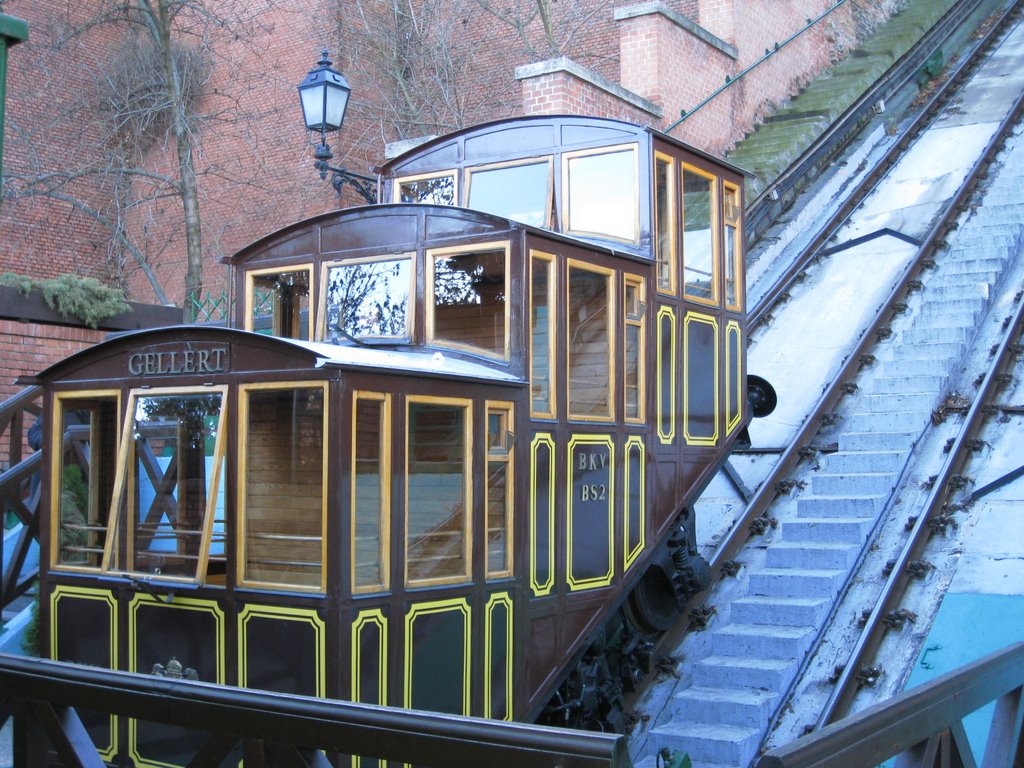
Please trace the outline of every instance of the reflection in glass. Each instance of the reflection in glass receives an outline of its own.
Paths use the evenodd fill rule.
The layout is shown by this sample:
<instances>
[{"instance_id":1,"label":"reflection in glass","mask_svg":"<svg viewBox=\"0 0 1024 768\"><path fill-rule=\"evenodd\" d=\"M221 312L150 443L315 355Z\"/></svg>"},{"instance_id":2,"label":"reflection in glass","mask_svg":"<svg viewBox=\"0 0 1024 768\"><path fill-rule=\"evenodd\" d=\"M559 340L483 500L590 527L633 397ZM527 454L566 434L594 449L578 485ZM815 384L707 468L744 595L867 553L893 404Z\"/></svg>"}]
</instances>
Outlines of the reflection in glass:
<instances>
[{"instance_id":1,"label":"reflection in glass","mask_svg":"<svg viewBox=\"0 0 1024 768\"><path fill-rule=\"evenodd\" d=\"M504 357L506 348L506 258L504 250L433 255L433 276L431 289L427 292L433 297L431 312L432 341L465 346L492 356Z\"/></svg>"},{"instance_id":2,"label":"reflection in glass","mask_svg":"<svg viewBox=\"0 0 1024 768\"><path fill-rule=\"evenodd\" d=\"M213 484L218 474L214 468L216 436L219 430L223 396L221 392L138 396L132 416L133 473L127 485L128 556L127 571L196 578L207 516L213 512L219 491Z\"/></svg>"},{"instance_id":3,"label":"reflection in glass","mask_svg":"<svg viewBox=\"0 0 1024 768\"><path fill-rule=\"evenodd\" d=\"M684 168L683 177L684 218L683 239L683 257L685 281L685 294L690 297L714 301L714 267L713 216L713 179Z\"/></svg>"},{"instance_id":4,"label":"reflection in glass","mask_svg":"<svg viewBox=\"0 0 1024 768\"><path fill-rule=\"evenodd\" d=\"M635 150L629 149L607 153L575 156L568 159L568 227L572 232L607 236L634 242L637 238L638 207Z\"/></svg>"},{"instance_id":5,"label":"reflection in glass","mask_svg":"<svg viewBox=\"0 0 1024 768\"><path fill-rule=\"evenodd\" d=\"M406 570L408 582L459 580L468 576L469 501L468 497L469 483L466 453L469 419L467 407L460 404L409 402L408 407Z\"/></svg>"},{"instance_id":6,"label":"reflection in glass","mask_svg":"<svg viewBox=\"0 0 1024 768\"><path fill-rule=\"evenodd\" d=\"M675 227L674 223L675 207L675 191L673 175L673 161L669 158L658 157L655 163L655 237L658 289L667 292L674 292L676 283L675 278L676 269L674 247Z\"/></svg>"},{"instance_id":7,"label":"reflection in glass","mask_svg":"<svg viewBox=\"0 0 1024 768\"><path fill-rule=\"evenodd\" d=\"M499 215L526 224L539 227L548 227L548 209L550 198L550 163L546 160L536 163L471 171L468 204L469 208Z\"/></svg>"},{"instance_id":8,"label":"reflection in glass","mask_svg":"<svg viewBox=\"0 0 1024 768\"><path fill-rule=\"evenodd\" d=\"M62 435L58 513L59 527L56 564L98 569L102 564L116 457L116 440L117 418L115 397L63 399L59 400L58 418L63 426Z\"/></svg>"},{"instance_id":9,"label":"reflection in glass","mask_svg":"<svg viewBox=\"0 0 1024 768\"><path fill-rule=\"evenodd\" d=\"M407 203L448 205L454 205L455 201L454 176L450 175L414 180L398 181L398 202Z\"/></svg>"},{"instance_id":10,"label":"reflection in glass","mask_svg":"<svg viewBox=\"0 0 1024 768\"><path fill-rule=\"evenodd\" d=\"M251 277L250 314L251 331L287 338L309 340L309 271L305 270L283 271L278 273L255 275Z\"/></svg>"},{"instance_id":11,"label":"reflection in glass","mask_svg":"<svg viewBox=\"0 0 1024 768\"><path fill-rule=\"evenodd\" d=\"M404 339L409 337L409 317L412 264L411 257L342 264L328 267L327 274L325 316L326 320L326 340L337 343L341 338L367 338Z\"/></svg>"}]
</instances>

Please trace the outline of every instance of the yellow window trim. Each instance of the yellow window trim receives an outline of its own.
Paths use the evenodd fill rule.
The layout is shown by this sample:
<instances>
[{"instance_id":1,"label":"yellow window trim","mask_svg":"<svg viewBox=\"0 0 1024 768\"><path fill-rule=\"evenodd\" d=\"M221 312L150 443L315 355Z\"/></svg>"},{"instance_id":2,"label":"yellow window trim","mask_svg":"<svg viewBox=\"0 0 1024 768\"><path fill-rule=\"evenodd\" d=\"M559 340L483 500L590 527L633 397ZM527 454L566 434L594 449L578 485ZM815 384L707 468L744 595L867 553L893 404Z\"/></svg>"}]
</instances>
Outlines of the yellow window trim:
<instances>
[{"instance_id":1,"label":"yellow window trim","mask_svg":"<svg viewBox=\"0 0 1024 768\"><path fill-rule=\"evenodd\" d=\"M315 696L322 698L326 696L326 646L325 642L326 632L326 625L316 609L306 609L288 606L278 606L247 604L237 615L238 630L237 634L238 658L238 686L243 687L250 687L248 681L248 624L251 618L269 618L285 621L305 623L313 628L316 647Z\"/></svg>"},{"instance_id":2,"label":"yellow window trim","mask_svg":"<svg viewBox=\"0 0 1024 768\"><path fill-rule=\"evenodd\" d=\"M454 598L450 599L412 604L405 617L404 681L403 706L408 709L412 707L413 651L413 630L416 619L421 616L452 612L461 614L463 619L463 639L464 645L463 666L462 715L467 717L470 713L471 689L471 609L465 598Z\"/></svg>"},{"instance_id":3,"label":"yellow window trim","mask_svg":"<svg viewBox=\"0 0 1024 768\"><path fill-rule=\"evenodd\" d=\"M531 487L529 504L530 510L530 539L529 546L530 568L530 583L534 596L550 595L554 585L555 573L555 539L556 445L551 435L544 433L537 433L531 444ZM536 579L539 561L537 543L537 455L539 446L546 446L550 456L548 464L547 481L547 549L547 578L543 583Z\"/></svg>"},{"instance_id":4,"label":"yellow window trim","mask_svg":"<svg viewBox=\"0 0 1024 768\"><path fill-rule=\"evenodd\" d=\"M678 251L678 199L676 165L676 159L661 152L655 152L654 163L655 172L652 177L652 215L653 221L652 236L655 259L656 289L660 294L676 296L678 292L678 268L679 264ZM667 206L668 212L669 252L668 257L669 285L663 288L660 276L658 245L657 241L659 229L657 202L657 169L662 162L668 171L668 197Z\"/></svg>"},{"instance_id":5,"label":"yellow window trim","mask_svg":"<svg viewBox=\"0 0 1024 768\"><path fill-rule=\"evenodd\" d=\"M726 411L726 436L730 435L742 421L743 413L742 402L743 382L742 359L742 337L739 323L734 320L729 320L726 325L725 381ZM731 370L733 358L731 352L734 347L736 351L736 359L738 363L735 371ZM732 402L734 391L736 395L736 402Z\"/></svg>"},{"instance_id":6,"label":"yellow window trim","mask_svg":"<svg viewBox=\"0 0 1024 768\"><path fill-rule=\"evenodd\" d=\"M392 465L392 394L357 390L352 393L351 478L350 505L350 574L352 595L383 592L390 590L391 518L392 506L391 491ZM356 587L356 483L355 479L356 421L359 400L368 400L383 403L383 427L381 431L381 524L380 529L382 556L381 565L382 583Z\"/></svg>"},{"instance_id":7,"label":"yellow window trim","mask_svg":"<svg viewBox=\"0 0 1024 768\"><path fill-rule=\"evenodd\" d=\"M684 382L688 382L691 363L688 328L691 323L698 323L711 326L714 332L714 350L711 370L714 377L713 388L713 416L714 430L711 436L691 436L689 428L689 386L683 386L683 407L684 435L687 445L716 446L719 438L721 418L720 401L720 390L718 376L720 357L719 325L716 317L693 312L688 312L684 318L684 345L683 378Z\"/></svg>"},{"instance_id":8,"label":"yellow window trim","mask_svg":"<svg viewBox=\"0 0 1024 768\"><path fill-rule=\"evenodd\" d=\"M657 360L656 379L657 423L658 438L661 444L670 444L675 440L676 426L676 418L677 366L676 362L677 350L677 322L675 312L670 306L663 306L658 309L657 322L656 354ZM664 339L662 331L664 318L668 318L670 338L670 360L663 360ZM670 393L663 392L664 378L663 373L668 365ZM664 414L665 401L669 401L669 413ZM667 417L669 425L668 431L662 429Z\"/></svg>"},{"instance_id":9,"label":"yellow window trim","mask_svg":"<svg viewBox=\"0 0 1024 768\"><path fill-rule=\"evenodd\" d=\"M724 229L730 225L731 217L727 215L726 206L730 197L734 197L737 201L734 225L736 232L736 247L734 253L725 255L726 259L732 260L735 280L736 301L732 303L726 301L726 309L734 311L742 311L745 303L745 282L742 278L744 273L743 254L743 236L742 215L739 185L723 180L723 249L725 244ZM725 279L723 274L723 284Z\"/></svg>"},{"instance_id":10,"label":"yellow window trim","mask_svg":"<svg viewBox=\"0 0 1024 768\"><path fill-rule=\"evenodd\" d=\"M465 398L447 398L428 396L408 396L406 400L405 417L405 478L403 562L404 584L417 587L465 583L471 579L472 569L473 537L473 506L472 502L474 478L472 458L473 441L472 408L473 400ZM464 572L455 576L427 579L410 580L408 565L409 498L408 494L410 425L409 408L413 403L461 406L465 414L463 456L464 475L463 506L465 516L463 546Z\"/></svg>"},{"instance_id":11,"label":"yellow window trim","mask_svg":"<svg viewBox=\"0 0 1024 768\"><path fill-rule=\"evenodd\" d=\"M267 588L292 592L321 593L326 592L327 564L327 515L328 451L326 445L330 423L329 412L329 386L327 382L317 381L277 381L239 384L238 453L237 460L238 468L236 543L237 577L239 587ZM318 388L322 390L324 411L322 419L325 445L322 452L321 523L321 551L320 586L295 585L269 581L252 580L243 578L245 572L247 551L245 547L246 526L247 518L243 512L246 508L246 479L248 471L245 446L248 438L249 392L260 391L278 391Z\"/></svg>"},{"instance_id":12,"label":"yellow window trim","mask_svg":"<svg viewBox=\"0 0 1024 768\"><path fill-rule=\"evenodd\" d=\"M639 208L640 204L639 187L639 147L637 143L625 143L563 153L562 157L562 179L561 183L563 230L567 233L632 244L639 243ZM588 156L616 154L627 150L633 154L634 176L632 193L634 202L633 219L633 238L618 237L607 233L573 229L570 219L569 190L570 185L569 166L571 160Z\"/></svg>"},{"instance_id":13,"label":"yellow window trim","mask_svg":"<svg viewBox=\"0 0 1024 768\"><path fill-rule=\"evenodd\" d=\"M416 292L416 276L417 272L416 255L415 251L403 251L403 252L350 259L334 260L322 263L320 273L320 287L317 305L316 340L321 342L327 337L326 320L328 276L330 268L405 259L409 260L410 264L409 288L408 292L409 304L407 315L407 332L405 336L385 337L379 338L412 341L416 330L415 318Z\"/></svg>"},{"instance_id":14,"label":"yellow window trim","mask_svg":"<svg viewBox=\"0 0 1024 768\"><path fill-rule=\"evenodd\" d=\"M555 418L557 411L557 393L558 385L556 355L557 345L557 284L555 263L556 255L531 249L530 256L529 302L528 329L530 361L530 380L531 416L535 418ZM533 348L533 291L534 261L547 262L548 318L548 347L546 351L548 359L548 401L549 407L547 411L538 411L533 409L533 360L538 351Z\"/></svg>"},{"instance_id":15,"label":"yellow window trim","mask_svg":"<svg viewBox=\"0 0 1024 768\"><path fill-rule=\"evenodd\" d=\"M513 616L514 606L510 593L497 593L489 596L485 609L486 613L484 651L484 718L493 719L492 703L493 687L492 671L494 663L493 649L496 638L494 632L494 615L499 607L506 611L505 633L500 639L504 641L506 656L502 680L505 692L505 715L503 720L511 721L513 712L513 677L512 672L514 660L513 627Z\"/></svg>"},{"instance_id":16,"label":"yellow window trim","mask_svg":"<svg viewBox=\"0 0 1024 768\"><path fill-rule=\"evenodd\" d=\"M395 177L392 182L392 203L401 203L401 188L403 184L411 183L436 179L451 178L453 183L453 200L452 205L458 205L460 200L459 193L459 175L457 170L453 169L445 171L436 171L399 177Z\"/></svg>"},{"instance_id":17,"label":"yellow window trim","mask_svg":"<svg viewBox=\"0 0 1024 768\"><path fill-rule=\"evenodd\" d=\"M577 435L570 437L567 449L566 460L568 465L566 491L566 580L570 591L579 591L607 586L612 583L615 570L615 558L614 545L615 539L614 502L616 492L615 483L615 446L611 435ZM607 447L609 455L607 503L607 515L608 537L607 546L608 570L604 575L576 580L573 574L573 543L578 540L574 537L573 522L575 467L573 456L574 448L578 445L590 445Z\"/></svg>"},{"instance_id":18,"label":"yellow window trim","mask_svg":"<svg viewBox=\"0 0 1024 768\"><path fill-rule=\"evenodd\" d=\"M624 276L623 301L623 341L624 353L626 346L625 331L628 326L638 327L638 342L639 346L638 357L637 384L637 403L638 415L634 417L625 417L625 371L623 371L623 406L624 422L629 423L643 424L646 419L646 371L647 367L646 346L646 281L642 276L628 274ZM631 286L636 287L640 305L640 313L638 319L630 319L626 305L626 289Z\"/></svg>"},{"instance_id":19,"label":"yellow window trim","mask_svg":"<svg viewBox=\"0 0 1024 768\"><path fill-rule=\"evenodd\" d=\"M510 360L510 326L511 308L510 243L506 240L490 241L459 246L430 249L426 251L426 293L428 297L425 301L424 311L426 319L427 343L436 346L448 348L503 361ZM433 288L435 276L434 265L434 258L466 253L502 251L504 258L504 294L505 298L503 312L504 334L502 354L497 355L473 345L436 339L435 332L434 304L432 298L435 294Z\"/></svg>"},{"instance_id":20,"label":"yellow window trim","mask_svg":"<svg viewBox=\"0 0 1024 768\"><path fill-rule=\"evenodd\" d=\"M472 193L472 187L473 175L478 172L483 172L523 166L546 164L548 168L548 176L545 203L544 223L540 226L550 230L553 205L552 201L554 176L553 171L553 156L547 155L468 167L466 169L465 199L460 201L461 205L468 208Z\"/></svg>"},{"instance_id":21,"label":"yellow window trim","mask_svg":"<svg viewBox=\"0 0 1024 768\"><path fill-rule=\"evenodd\" d=\"M616 367L613 363L616 359L616 309L614 277L616 273L613 269L598 266L591 263L568 258L566 278L564 282L566 312L572 312L569 300L570 278L573 269L602 275L607 278L607 290L608 356L606 367L608 374L608 385L607 394L609 406L607 415L598 416L572 413L572 397L568 361L571 347L569 335L570 331L570 324L565 322L566 342L565 356L566 400L567 418L572 421L598 423L607 423L614 422L616 418Z\"/></svg>"},{"instance_id":22,"label":"yellow window trim","mask_svg":"<svg viewBox=\"0 0 1024 768\"><path fill-rule=\"evenodd\" d=\"M302 264L267 268L245 271L245 294L244 329L254 333L253 322L253 298L255 278L266 275L299 272L305 272L307 276L309 289L309 304L310 308L307 319L307 338L314 339L314 314L312 310L314 306L314 292L313 265L310 261Z\"/></svg>"},{"instance_id":23,"label":"yellow window trim","mask_svg":"<svg viewBox=\"0 0 1024 768\"><path fill-rule=\"evenodd\" d=\"M692 295L687 292L687 283L685 267L687 259L684 243L682 258L684 270L682 279L683 295L685 300L709 306L720 306L721 260L721 219L719 206L718 177L693 165L683 162L681 179L682 187L682 231L685 232L686 213L685 208L685 173L690 172L711 181L710 190L711 197L709 211L712 242L712 282L711 290L712 298L709 299Z\"/></svg>"},{"instance_id":24,"label":"yellow window trim","mask_svg":"<svg viewBox=\"0 0 1024 768\"><path fill-rule=\"evenodd\" d=\"M623 498L623 538L624 572L628 570L644 550L646 545L646 509L647 505L646 490L646 450L642 436L634 435L627 438L624 448L623 473L624 477ZM638 543L631 551L629 547L630 533L630 512L628 494L632 480L630 459L634 451L639 452L639 488Z\"/></svg>"}]
</instances>

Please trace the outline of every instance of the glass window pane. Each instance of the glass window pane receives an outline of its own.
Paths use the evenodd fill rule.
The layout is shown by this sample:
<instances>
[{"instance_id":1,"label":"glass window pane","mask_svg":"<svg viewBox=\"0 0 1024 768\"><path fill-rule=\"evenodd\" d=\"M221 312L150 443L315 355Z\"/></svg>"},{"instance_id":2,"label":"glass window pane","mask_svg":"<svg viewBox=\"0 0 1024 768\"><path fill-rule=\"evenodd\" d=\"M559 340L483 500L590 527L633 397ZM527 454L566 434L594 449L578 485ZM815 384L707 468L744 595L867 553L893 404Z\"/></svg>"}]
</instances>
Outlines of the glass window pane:
<instances>
[{"instance_id":1,"label":"glass window pane","mask_svg":"<svg viewBox=\"0 0 1024 768\"><path fill-rule=\"evenodd\" d=\"M506 356L506 253L504 249L432 256L432 286L428 292L433 298L431 309L431 341L451 344L498 357Z\"/></svg>"},{"instance_id":2,"label":"glass window pane","mask_svg":"<svg viewBox=\"0 0 1024 768\"><path fill-rule=\"evenodd\" d=\"M675 191L673 175L673 161L669 158L657 158L655 162L655 227L656 237L655 241L658 283L658 290L674 293L676 284L675 233Z\"/></svg>"},{"instance_id":3,"label":"glass window pane","mask_svg":"<svg viewBox=\"0 0 1024 768\"><path fill-rule=\"evenodd\" d=\"M132 414L133 473L127 488L127 519L128 523L127 570L144 573L196 578L207 517L215 507L219 489L212 484L217 476L215 450L224 394L219 392L156 394L136 397Z\"/></svg>"},{"instance_id":4,"label":"glass window pane","mask_svg":"<svg viewBox=\"0 0 1024 768\"><path fill-rule=\"evenodd\" d=\"M454 175L448 175L412 180L397 180L397 202L407 203L453 205L455 204L455 190Z\"/></svg>"},{"instance_id":5,"label":"glass window pane","mask_svg":"<svg viewBox=\"0 0 1024 768\"><path fill-rule=\"evenodd\" d=\"M243 580L310 588L321 588L323 565L324 489L323 450L325 424L324 392L321 387L246 390L248 413L245 427L244 458L244 539Z\"/></svg>"},{"instance_id":6,"label":"glass window pane","mask_svg":"<svg viewBox=\"0 0 1024 768\"><path fill-rule=\"evenodd\" d=\"M60 483L57 501L58 515L55 564L98 569L102 564L116 461L117 427L117 399L113 397L58 398L57 417L62 425L60 452Z\"/></svg>"},{"instance_id":7,"label":"glass window pane","mask_svg":"<svg viewBox=\"0 0 1024 768\"><path fill-rule=\"evenodd\" d=\"M642 420L642 397L644 378L644 372L642 364L643 338L643 322L645 310L643 292L643 282L634 278L626 278L625 289L624 325L625 330L624 351L624 388L625 418L629 420Z\"/></svg>"},{"instance_id":8,"label":"glass window pane","mask_svg":"<svg viewBox=\"0 0 1024 768\"><path fill-rule=\"evenodd\" d=\"M715 277L713 202L713 179L684 167L683 174L684 219L683 236L683 259L685 279L685 294L690 297L714 301Z\"/></svg>"},{"instance_id":9,"label":"glass window pane","mask_svg":"<svg viewBox=\"0 0 1024 768\"><path fill-rule=\"evenodd\" d=\"M411 318L410 293L412 289L412 259L408 256L380 260L332 265L327 268L325 307L326 327L325 340L336 343L345 338L366 339L407 339L411 333L409 325Z\"/></svg>"},{"instance_id":10,"label":"glass window pane","mask_svg":"<svg viewBox=\"0 0 1024 768\"><path fill-rule=\"evenodd\" d=\"M549 206L551 198L550 183L551 177L549 160L536 163L470 171L468 208L496 214L526 224L538 227L547 227Z\"/></svg>"},{"instance_id":11,"label":"glass window pane","mask_svg":"<svg viewBox=\"0 0 1024 768\"><path fill-rule=\"evenodd\" d=\"M731 309L740 309L740 299L738 279L742 254L739 230L740 212L739 189L730 185L725 185L725 191L723 203L725 276L724 280L726 305Z\"/></svg>"},{"instance_id":12,"label":"glass window pane","mask_svg":"<svg viewBox=\"0 0 1024 768\"><path fill-rule=\"evenodd\" d=\"M406 569L408 582L463 580L469 573L468 547L469 531L469 470L467 458L469 418L467 406L460 404L413 402L408 403L407 494L407 516Z\"/></svg>"},{"instance_id":13,"label":"glass window pane","mask_svg":"<svg viewBox=\"0 0 1024 768\"><path fill-rule=\"evenodd\" d=\"M569 230L577 233L603 235L632 242L637 239L638 206L636 172L636 154L633 148L606 153L575 156L567 158L568 193L567 202Z\"/></svg>"},{"instance_id":14,"label":"glass window pane","mask_svg":"<svg viewBox=\"0 0 1024 768\"><path fill-rule=\"evenodd\" d=\"M369 397L357 396L355 404L353 451L352 507L353 523L353 589L357 591L385 587L387 583L386 531L390 513L388 490L389 480L385 458L388 401L382 396Z\"/></svg>"},{"instance_id":15,"label":"glass window pane","mask_svg":"<svg viewBox=\"0 0 1024 768\"><path fill-rule=\"evenodd\" d=\"M249 330L281 337L308 340L311 320L309 314L310 282L308 269L251 276L249 303L250 311Z\"/></svg>"},{"instance_id":16,"label":"glass window pane","mask_svg":"<svg viewBox=\"0 0 1024 768\"><path fill-rule=\"evenodd\" d=\"M569 271L567 339L569 388L569 416L607 418L612 416L611 376L612 325L609 321L610 279L608 275L572 266Z\"/></svg>"},{"instance_id":17,"label":"glass window pane","mask_svg":"<svg viewBox=\"0 0 1024 768\"><path fill-rule=\"evenodd\" d=\"M488 462L486 496L487 510L487 576L492 577L511 574L511 549L509 538L511 527L512 493L511 480L512 468L511 459L512 455L511 406L488 405L487 458Z\"/></svg>"},{"instance_id":18,"label":"glass window pane","mask_svg":"<svg viewBox=\"0 0 1024 768\"><path fill-rule=\"evenodd\" d=\"M552 416L554 409L552 401L552 319L551 285L552 263L547 259L534 256L531 260L531 375L532 410L535 414Z\"/></svg>"}]
</instances>

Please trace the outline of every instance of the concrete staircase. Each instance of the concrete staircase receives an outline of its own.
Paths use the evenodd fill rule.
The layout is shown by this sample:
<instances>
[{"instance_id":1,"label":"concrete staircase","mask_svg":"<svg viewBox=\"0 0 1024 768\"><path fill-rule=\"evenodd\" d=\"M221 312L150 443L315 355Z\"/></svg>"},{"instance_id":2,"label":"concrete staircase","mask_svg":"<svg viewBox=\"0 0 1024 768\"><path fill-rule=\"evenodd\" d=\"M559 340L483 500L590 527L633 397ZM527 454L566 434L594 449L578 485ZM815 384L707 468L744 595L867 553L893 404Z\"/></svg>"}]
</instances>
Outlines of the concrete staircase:
<instances>
[{"instance_id":1,"label":"concrete staircase","mask_svg":"<svg viewBox=\"0 0 1024 768\"><path fill-rule=\"evenodd\" d=\"M1024 248L1024 226L1012 190L1024 187L1024 156L1000 174L1009 177L962 225L936 270L930 271L901 328L878 352L878 361L860 376L858 392L845 399L840 426L833 428L838 450L824 455L801 492L785 500L770 513L781 521L760 562L751 562L734 586L729 605L721 605L708 630L684 641L682 679L649 733L655 745L688 753L695 768L743 767L755 759L769 722L815 641L873 534L911 458L916 443L931 422L933 412L944 401L999 288L1006 265Z\"/></svg>"}]
</instances>

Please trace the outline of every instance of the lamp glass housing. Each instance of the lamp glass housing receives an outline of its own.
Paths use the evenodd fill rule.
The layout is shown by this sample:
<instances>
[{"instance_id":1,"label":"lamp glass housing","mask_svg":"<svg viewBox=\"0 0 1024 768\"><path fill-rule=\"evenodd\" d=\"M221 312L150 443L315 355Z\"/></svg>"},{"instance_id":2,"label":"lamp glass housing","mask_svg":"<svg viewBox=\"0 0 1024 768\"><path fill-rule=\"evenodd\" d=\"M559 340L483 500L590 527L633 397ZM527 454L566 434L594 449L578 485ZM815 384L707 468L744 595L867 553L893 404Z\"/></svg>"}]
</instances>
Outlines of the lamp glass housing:
<instances>
[{"instance_id":1,"label":"lamp glass housing","mask_svg":"<svg viewBox=\"0 0 1024 768\"><path fill-rule=\"evenodd\" d=\"M338 130L342 124L351 88L340 73L330 68L330 62L324 59L319 66L310 72L298 87L306 126L310 131L331 131Z\"/></svg>"}]
</instances>

